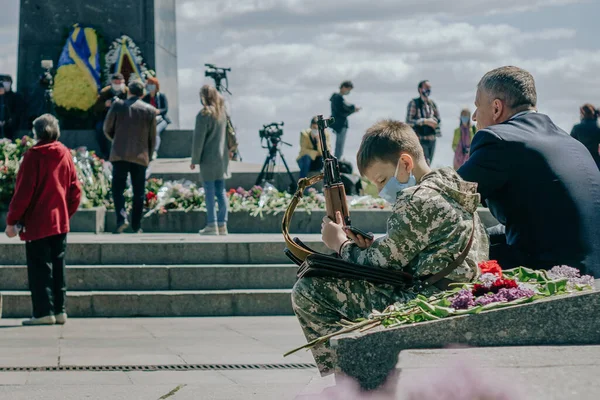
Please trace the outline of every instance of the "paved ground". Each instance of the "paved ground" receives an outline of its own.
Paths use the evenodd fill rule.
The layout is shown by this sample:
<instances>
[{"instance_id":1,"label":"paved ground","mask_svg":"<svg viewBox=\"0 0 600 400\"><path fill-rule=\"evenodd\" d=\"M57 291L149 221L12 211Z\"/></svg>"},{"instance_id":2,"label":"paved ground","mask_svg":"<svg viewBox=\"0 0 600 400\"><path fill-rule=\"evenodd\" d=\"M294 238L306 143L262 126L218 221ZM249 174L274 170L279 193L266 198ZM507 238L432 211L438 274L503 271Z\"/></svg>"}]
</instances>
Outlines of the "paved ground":
<instances>
[{"instance_id":1,"label":"paved ground","mask_svg":"<svg viewBox=\"0 0 600 400\"><path fill-rule=\"evenodd\" d=\"M98 365L247 364L313 363L310 354L302 352L284 359L281 353L302 343L304 338L294 317L227 317L223 318L139 319L72 319L66 326L36 327L20 327L17 320L0 320L0 367ZM292 399L299 394L308 395L320 392L335 383L332 378L320 379L314 369L287 369L283 370L246 370L94 372L0 372L0 399L34 399L63 400L98 399L201 400ZM440 379L447 388L449 382L483 387L483 381L491 381L491 387L516 387L525 393L522 400L597 399L600 395L600 346L579 347L542 347L424 350L402 352L399 365L402 369L400 391L426 378L425 387L433 387ZM465 373L452 365L459 359L471 370ZM334 399L353 399L347 394Z\"/></svg>"}]
</instances>

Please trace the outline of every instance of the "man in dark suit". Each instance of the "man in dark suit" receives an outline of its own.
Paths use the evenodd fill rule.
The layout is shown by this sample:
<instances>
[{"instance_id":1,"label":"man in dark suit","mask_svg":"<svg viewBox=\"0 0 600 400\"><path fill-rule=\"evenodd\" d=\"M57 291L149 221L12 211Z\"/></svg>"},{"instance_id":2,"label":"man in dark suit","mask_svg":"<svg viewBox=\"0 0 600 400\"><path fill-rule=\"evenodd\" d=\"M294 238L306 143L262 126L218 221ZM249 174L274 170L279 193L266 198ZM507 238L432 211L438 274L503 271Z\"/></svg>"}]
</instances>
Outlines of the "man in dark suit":
<instances>
[{"instance_id":1,"label":"man in dark suit","mask_svg":"<svg viewBox=\"0 0 600 400\"><path fill-rule=\"evenodd\" d=\"M491 212L502 225L491 229L490 259L497 259L505 269L521 265L534 268L550 268L555 265L569 265L600 278L600 172L584 146L555 125L547 115L536 112L537 98L534 79L528 72L516 67L502 67L489 72L479 81L475 104L477 109L473 116L479 130L473 139L469 160L457 171L466 181L478 182L478 190Z\"/></svg>"},{"instance_id":2,"label":"man in dark suit","mask_svg":"<svg viewBox=\"0 0 600 400\"><path fill-rule=\"evenodd\" d=\"M130 175L133 193L133 203L131 221L133 231L141 234L141 224L145 193L146 171L150 161L151 155L155 147L156 135L156 109L140 99L144 93L144 85L139 81L134 81L129 84L129 94L126 101L118 100L113 102L105 120L103 128L107 138L113 142L110 157L113 168L113 174L112 189L117 221L117 228L114 233L120 234L129 226L125 204L124 192L126 188L127 175Z\"/></svg>"}]
</instances>

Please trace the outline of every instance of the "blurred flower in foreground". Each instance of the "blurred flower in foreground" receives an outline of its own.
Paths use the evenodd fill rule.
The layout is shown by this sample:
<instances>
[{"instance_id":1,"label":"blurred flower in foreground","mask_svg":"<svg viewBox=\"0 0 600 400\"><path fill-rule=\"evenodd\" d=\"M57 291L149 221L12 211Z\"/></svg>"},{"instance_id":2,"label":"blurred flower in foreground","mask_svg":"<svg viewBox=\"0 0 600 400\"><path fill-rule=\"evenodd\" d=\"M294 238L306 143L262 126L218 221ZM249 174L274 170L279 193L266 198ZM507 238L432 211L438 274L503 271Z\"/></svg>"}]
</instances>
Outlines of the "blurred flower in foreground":
<instances>
[{"instance_id":1,"label":"blurred flower in foreground","mask_svg":"<svg viewBox=\"0 0 600 400\"><path fill-rule=\"evenodd\" d=\"M384 387L376 391L368 392L362 391L356 382L348 378L337 379L338 385L328 388L318 395L300 396L296 400L525 400L513 382L503 379L496 374L486 374L484 370L466 361L461 361L448 364L443 368L408 369L395 376L390 377Z\"/></svg>"}]
</instances>

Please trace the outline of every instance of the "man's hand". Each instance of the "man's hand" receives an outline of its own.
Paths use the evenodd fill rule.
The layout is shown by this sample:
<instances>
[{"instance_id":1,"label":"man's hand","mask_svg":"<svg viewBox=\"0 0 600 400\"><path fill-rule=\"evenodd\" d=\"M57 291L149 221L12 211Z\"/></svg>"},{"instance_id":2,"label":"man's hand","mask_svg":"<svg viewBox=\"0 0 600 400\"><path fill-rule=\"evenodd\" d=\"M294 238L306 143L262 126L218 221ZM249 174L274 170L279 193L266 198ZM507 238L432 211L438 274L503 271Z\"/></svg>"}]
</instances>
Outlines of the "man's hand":
<instances>
[{"instance_id":1,"label":"man's hand","mask_svg":"<svg viewBox=\"0 0 600 400\"><path fill-rule=\"evenodd\" d=\"M158 116L159 115L161 114L161 111L158 109L156 109L155 112Z\"/></svg>"},{"instance_id":2,"label":"man's hand","mask_svg":"<svg viewBox=\"0 0 600 400\"><path fill-rule=\"evenodd\" d=\"M346 227L342 228L346 234L346 236L352 240L359 248L364 249L368 248L369 247L373 244L373 240L368 239L360 235L355 234Z\"/></svg>"},{"instance_id":3,"label":"man's hand","mask_svg":"<svg viewBox=\"0 0 600 400\"><path fill-rule=\"evenodd\" d=\"M343 229L343 219L341 213L337 211L336 216L336 222L333 221L327 217L327 216L323 218L322 227L322 240L327 247L332 250L337 252L340 250L340 246L347 240L346 234Z\"/></svg>"},{"instance_id":4,"label":"man's hand","mask_svg":"<svg viewBox=\"0 0 600 400\"><path fill-rule=\"evenodd\" d=\"M18 232L15 226L13 225L7 225L5 229L5 233L7 237L12 238L16 237L18 234Z\"/></svg>"},{"instance_id":5,"label":"man's hand","mask_svg":"<svg viewBox=\"0 0 600 400\"><path fill-rule=\"evenodd\" d=\"M190 163L190 168L191 170L195 170L196 166L196 165L192 163L191 165Z\"/></svg>"},{"instance_id":6,"label":"man's hand","mask_svg":"<svg viewBox=\"0 0 600 400\"><path fill-rule=\"evenodd\" d=\"M436 129L438 125L438 124L434 119L430 118L424 120L424 124L429 126L434 129Z\"/></svg>"},{"instance_id":7,"label":"man's hand","mask_svg":"<svg viewBox=\"0 0 600 400\"><path fill-rule=\"evenodd\" d=\"M362 108L363 107L355 107L355 112L359 112Z\"/></svg>"},{"instance_id":8,"label":"man's hand","mask_svg":"<svg viewBox=\"0 0 600 400\"><path fill-rule=\"evenodd\" d=\"M105 106L106 108L110 108L112 104L112 100L108 99L110 100L106 100L105 102Z\"/></svg>"}]
</instances>

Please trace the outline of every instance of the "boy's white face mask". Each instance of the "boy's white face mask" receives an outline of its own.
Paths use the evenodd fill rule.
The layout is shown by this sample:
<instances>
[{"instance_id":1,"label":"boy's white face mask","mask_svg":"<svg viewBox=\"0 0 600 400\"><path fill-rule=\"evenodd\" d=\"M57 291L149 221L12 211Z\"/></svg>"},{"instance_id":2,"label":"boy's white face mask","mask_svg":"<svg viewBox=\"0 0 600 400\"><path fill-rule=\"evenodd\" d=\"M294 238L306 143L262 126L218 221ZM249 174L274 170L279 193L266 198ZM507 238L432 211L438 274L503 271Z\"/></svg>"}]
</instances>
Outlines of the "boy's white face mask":
<instances>
[{"instance_id":1,"label":"boy's white face mask","mask_svg":"<svg viewBox=\"0 0 600 400\"><path fill-rule=\"evenodd\" d=\"M400 163L400 160L399 160L394 174L388 181L379 193L380 197L389 203L393 205L396 201L398 193L405 189L416 185L417 183L416 179L411 170L408 181L404 183L398 182L397 175Z\"/></svg>"}]
</instances>

